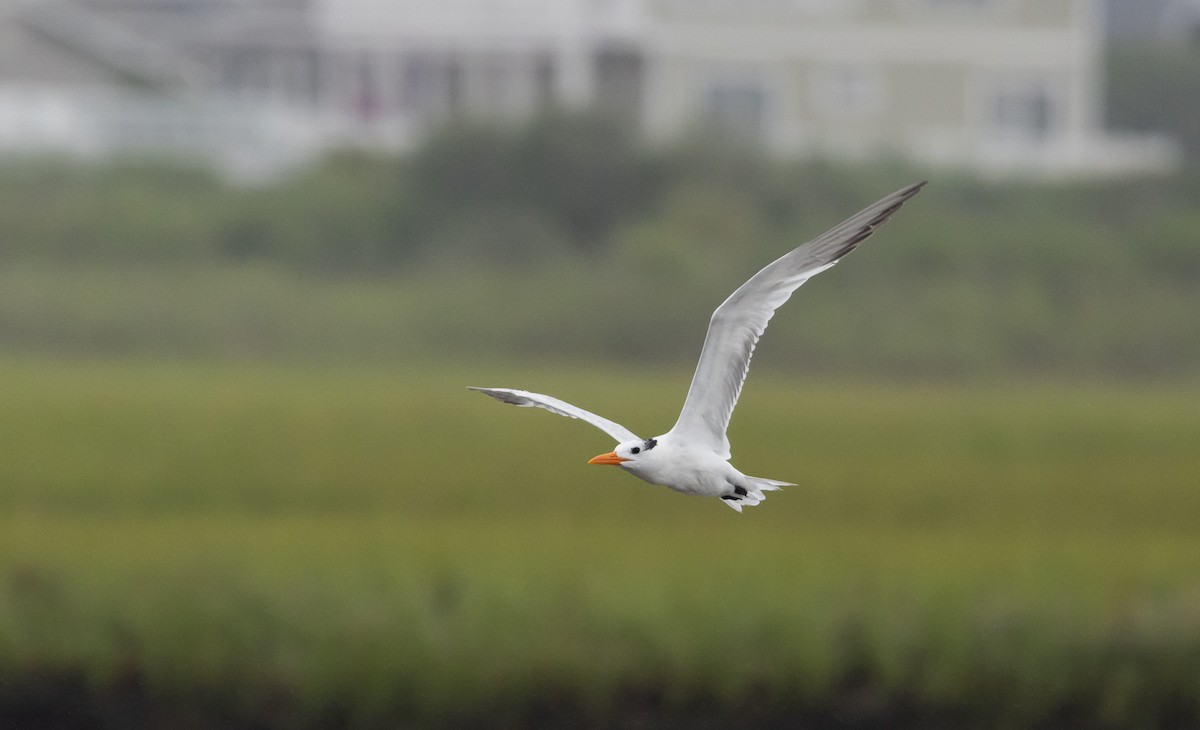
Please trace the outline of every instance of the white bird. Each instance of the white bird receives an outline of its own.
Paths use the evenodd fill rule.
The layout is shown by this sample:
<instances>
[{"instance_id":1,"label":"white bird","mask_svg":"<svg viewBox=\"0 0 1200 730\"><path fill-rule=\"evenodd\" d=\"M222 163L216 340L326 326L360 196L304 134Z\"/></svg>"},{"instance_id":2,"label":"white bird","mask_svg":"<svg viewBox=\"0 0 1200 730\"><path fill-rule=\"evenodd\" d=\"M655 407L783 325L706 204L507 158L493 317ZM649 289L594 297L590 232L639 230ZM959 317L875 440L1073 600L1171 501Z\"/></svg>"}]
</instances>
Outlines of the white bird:
<instances>
[{"instance_id":1,"label":"white bird","mask_svg":"<svg viewBox=\"0 0 1200 730\"><path fill-rule=\"evenodd\" d=\"M871 205L825 233L800 246L767 265L729 296L713 313L693 378L678 420L666 434L644 440L617 423L553 397L517 389L470 387L504 402L523 407L539 407L566 417L581 419L606 432L619 442L613 451L591 458L589 464L615 465L646 481L687 494L720 497L726 504L741 513L743 506L755 506L765 499L763 492L795 484L745 475L729 463L731 454L726 430L748 371L753 351L773 314L807 279L832 267L921 189L925 181L907 186Z\"/></svg>"}]
</instances>

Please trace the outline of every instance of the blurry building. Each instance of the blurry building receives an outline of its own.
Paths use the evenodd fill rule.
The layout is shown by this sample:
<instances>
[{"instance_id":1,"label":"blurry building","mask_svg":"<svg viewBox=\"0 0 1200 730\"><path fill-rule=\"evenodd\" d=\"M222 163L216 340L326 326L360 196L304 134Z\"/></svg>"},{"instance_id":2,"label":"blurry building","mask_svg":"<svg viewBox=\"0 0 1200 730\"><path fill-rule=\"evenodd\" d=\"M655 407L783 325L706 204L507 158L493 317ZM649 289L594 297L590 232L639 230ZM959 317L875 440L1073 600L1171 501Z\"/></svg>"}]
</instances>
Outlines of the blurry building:
<instances>
[{"instance_id":1,"label":"blurry building","mask_svg":"<svg viewBox=\"0 0 1200 730\"><path fill-rule=\"evenodd\" d=\"M288 74L295 65L309 64L315 70L316 46L304 0L0 0L0 153L11 155L65 155L88 159L121 156L181 157L206 161L237 177L263 176L318 153L322 143L311 121L314 96L293 90L306 84L303 72ZM269 72L278 78L247 80Z\"/></svg>"},{"instance_id":2,"label":"blurry building","mask_svg":"<svg viewBox=\"0 0 1200 730\"><path fill-rule=\"evenodd\" d=\"M595 108L621 118L657 140L706 129L786 155L864 158L885 155L985 171L1066 175L1162 168L1172 162L1171 148L1158 139L1113 137L1102 128L1102 0L0 0L0 149L52 148L92 155L137 151L202 155L236 171L270 170L341 145L404 150L445 121L463 117L518 124L548 107Z\"/></svg>"}]
</instances>

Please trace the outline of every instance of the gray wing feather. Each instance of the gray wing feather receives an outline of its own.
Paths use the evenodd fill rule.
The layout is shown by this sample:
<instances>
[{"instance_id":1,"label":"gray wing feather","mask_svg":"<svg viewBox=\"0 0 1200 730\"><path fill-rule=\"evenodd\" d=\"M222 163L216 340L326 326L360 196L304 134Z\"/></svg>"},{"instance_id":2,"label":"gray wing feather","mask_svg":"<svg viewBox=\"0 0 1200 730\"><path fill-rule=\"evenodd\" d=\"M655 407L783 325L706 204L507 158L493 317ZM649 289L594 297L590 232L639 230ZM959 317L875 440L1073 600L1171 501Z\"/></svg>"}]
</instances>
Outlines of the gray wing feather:
<instances>
[{"instance_id":1,"label":"gray wing feather","mask_svg":"<svg viewBox=\"0 0 1200 730\"><path fill-rule=\"evenodd\" d=\"M468 386L468 389L483 393L506 403L522 407L538 407L559 415L585 421L607 433L619 443L639 439L635 434L619 424L553 397L517 389L472 387Z\"/></svg>"},{"instance_id":2,"label":"gray wing feather","mask_svg":"<svg viewBox=\"0 0 1200 730\"><path fill-rule=\"evenodd\" d=\"M763 268L725 300L712 315L700 358L682 410L671 432L686 438L691 444L712 449L728 460L730 453L726 430L747 374L754 349L775 311L809 278L831 267L870 235L926 183L920 182L905 187L866 208L820 236L800 246Z\"/></svg>"}]
</instances>

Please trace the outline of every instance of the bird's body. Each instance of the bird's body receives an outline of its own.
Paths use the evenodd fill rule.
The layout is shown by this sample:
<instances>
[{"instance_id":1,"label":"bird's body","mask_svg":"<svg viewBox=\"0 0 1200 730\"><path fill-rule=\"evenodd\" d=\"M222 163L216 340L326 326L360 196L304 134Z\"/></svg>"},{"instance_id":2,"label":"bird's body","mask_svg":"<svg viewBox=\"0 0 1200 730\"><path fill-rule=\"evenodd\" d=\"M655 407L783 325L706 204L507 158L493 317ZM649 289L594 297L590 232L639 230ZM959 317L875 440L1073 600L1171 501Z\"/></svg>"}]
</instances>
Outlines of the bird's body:
<instances>
[{"instance_id":1,"label":"bird's body","mask_svg":"<svg viewBox=\"0 0 1200 730\"><path fill-rule=\"evenodd\" d=\"M720 496L731 491L737 486L746 486L746 478L726 460L722 459L710 449L695 448L668 433L656 438L656 447L649 451L642 450L642 458L625 461L619 464L625 470L650 483L667 487L683 493L699 496Z\"/></svg>"},{"instance_id":2,"label":"bird's body","mask_svg":"<svg viewBox=\"0 0 1200 730\"><path fill-rule=\"evenodd\" d=\"M754 348L776 309L805 281L832 266L862 241L924 185L923 181L903 188L766 266L728 297L712 315L702 351L680 416L671 430L656 438L642 439L619 424L555 398L527 391L504 388L471 388L511 404L526 407L539 407L564 416L585 420L619 441L613 451L594 457L588 463L616 465L645 481L691 495L717 497L736 510L761 503L764 493L792 483L747 476L729 463L730 449L726 429L746 376Z\"/></svg>"}]
</instances>

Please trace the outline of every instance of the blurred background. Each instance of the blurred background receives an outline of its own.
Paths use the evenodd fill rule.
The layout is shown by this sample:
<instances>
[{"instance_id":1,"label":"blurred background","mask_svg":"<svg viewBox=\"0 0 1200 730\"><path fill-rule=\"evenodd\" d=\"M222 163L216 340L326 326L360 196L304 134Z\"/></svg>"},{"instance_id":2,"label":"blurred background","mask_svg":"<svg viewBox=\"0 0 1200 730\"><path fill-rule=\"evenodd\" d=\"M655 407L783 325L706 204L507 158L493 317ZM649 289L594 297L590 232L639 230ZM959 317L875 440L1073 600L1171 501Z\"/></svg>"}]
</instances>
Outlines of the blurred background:
<instances>
[{"instance_id":1,"label":"blurred background","mask_svg":"<svg viewBox=\"0 0 1200 730\"><path fill-rule=\"evenodd\" d=\"M738 727L1185 727L1200 721L1200 328L1200 2L1171 0L0 0L0 724L17 727ZM654 436L674 422L713 307L764 263L917 178L932 182L853 257L803 288L771 323L732 426L734 461L745 472L801 483L743 515L583 464L612 443L579 423L497 406L461 386L512 386L550 393Z\"/></svg>"}]
</instances>

